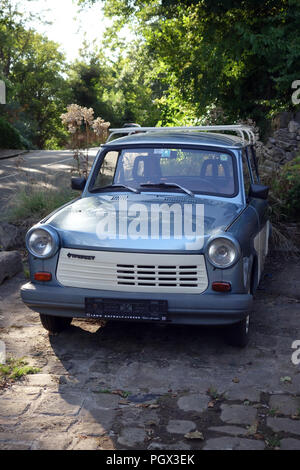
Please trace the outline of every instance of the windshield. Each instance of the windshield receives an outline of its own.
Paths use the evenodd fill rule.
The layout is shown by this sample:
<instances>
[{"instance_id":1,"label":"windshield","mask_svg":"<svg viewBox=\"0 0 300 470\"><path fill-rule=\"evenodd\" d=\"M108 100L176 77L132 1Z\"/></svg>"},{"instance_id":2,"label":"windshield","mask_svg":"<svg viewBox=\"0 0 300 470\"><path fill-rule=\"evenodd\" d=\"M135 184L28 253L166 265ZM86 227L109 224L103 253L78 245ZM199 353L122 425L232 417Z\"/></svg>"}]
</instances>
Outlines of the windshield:
<instances>
[{"instance_id":1,"label":"windshield","mask_svg":"<svg viewBox=\"0 0 300 470\"><path fill-rule=\"evenodd\" d=\"M235 164L232 155L223 151L216 151L199 149L175 148L134 148L128 149L107 151L100 167L96 168L90 189L91 191L112 190L126 190L125 186L142 191L170 191L174 192L186 190L196 193L208 194L232 197L236 192L234 173Z\"/></svg>"}]
</instances>

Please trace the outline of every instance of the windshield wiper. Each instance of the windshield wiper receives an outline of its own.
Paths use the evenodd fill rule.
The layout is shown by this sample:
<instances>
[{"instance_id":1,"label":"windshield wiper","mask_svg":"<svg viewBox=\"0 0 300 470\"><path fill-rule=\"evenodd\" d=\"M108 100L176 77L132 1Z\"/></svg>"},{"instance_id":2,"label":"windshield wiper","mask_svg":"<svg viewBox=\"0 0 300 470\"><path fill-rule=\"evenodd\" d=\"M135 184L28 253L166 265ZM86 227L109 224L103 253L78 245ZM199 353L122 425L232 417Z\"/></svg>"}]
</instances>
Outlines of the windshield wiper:
<instances>
[{"instance_id":1,"label":"windshield wiper","mask_svg":"<svg viewBox=\"0 0 300 470\"><path fill-rule=\"evenodd\" d=\"M95 192L104 190L112 188L124 188L132 192L136 193L140 193L140 191L135 188L133 188L129 186L122 184L111 184L106 186L93 189L91 192Z\"/></svg>"},{"instance_id":2,"label":"windshield wiper","mask_svg":"<svg viewBox=\"0 0 300 470\"><path fill-rule=\"evenodd\" d=\"M169 183L162 182L160 183L144 183L139 186L144 187L176 187L180 189L184 192L193 197L195 197L194 193L190 190L176 183L169 182Z\"/></svg>"}]
</instances>

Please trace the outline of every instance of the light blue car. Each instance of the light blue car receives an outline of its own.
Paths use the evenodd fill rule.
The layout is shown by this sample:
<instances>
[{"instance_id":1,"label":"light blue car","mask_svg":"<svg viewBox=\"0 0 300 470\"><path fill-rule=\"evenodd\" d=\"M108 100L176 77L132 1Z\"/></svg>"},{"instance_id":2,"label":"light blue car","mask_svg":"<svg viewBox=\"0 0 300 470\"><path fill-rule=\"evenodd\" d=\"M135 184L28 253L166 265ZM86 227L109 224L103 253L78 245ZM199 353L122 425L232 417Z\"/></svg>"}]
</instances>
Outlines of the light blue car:
<instances>
[{"instance_id":1,"label":"light blue car","mask_svg":"<svg viewBox=\"0 0 300 470\"><path fill-rule=\"evenodd\" d=\"M255 149L255 138L250 128L235 125L179 128L132 128L112 129L109 140L99 150L88 178L72 178L72 187L82 191L81 197L62 207L31 228L26 237L27 248L30 254L30 281L21 288L22 299L27 306L40 314L42 324L49 331L58 332L70 325L73 317L111 320L199 325L223 325L230 344L243 347L248 343L253 296L259 282L268 250L270 226L268 219L268 187L260 184Z\"/></svg>"}]
</instances>

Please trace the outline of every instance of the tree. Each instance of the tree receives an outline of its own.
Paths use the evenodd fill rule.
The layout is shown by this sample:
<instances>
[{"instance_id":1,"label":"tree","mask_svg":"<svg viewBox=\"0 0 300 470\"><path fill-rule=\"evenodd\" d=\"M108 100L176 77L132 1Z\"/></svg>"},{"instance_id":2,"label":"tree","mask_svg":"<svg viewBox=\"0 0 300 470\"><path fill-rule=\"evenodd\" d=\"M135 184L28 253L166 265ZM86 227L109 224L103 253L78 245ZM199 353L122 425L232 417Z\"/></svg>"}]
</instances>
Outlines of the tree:
<instances>
[{"instance_id":1,"label":"tree","mask_svg":"<svg viewBox=\"0 0 300 470\"><path fill-rule=\"evenodd\" d=\"M42 148L48 139L54 137L62 137L64 133L59 117L64 108L68 93L64 86L65 82L62 73L65 68L65 58L58 50L58 45L39 34L30 28L26 28L26 22L32 17L18 11L17 6L13 8L11 0L0 1L0 56L1 60L0 71L1 78L5 79L7 86L7 105L1 111L20 131L35 146Z\"/></svg>"},{"instance_id":2,"label":"tree","mask_svg":"<svg viewBox=\"0 0 300 470\"><path fill-rule=\"evenodd\" d=\"M299 78L300 37L298 33L300 22L300 5L298 0L268 0L264 2L260 0L204 0L200 1L190 0L153 0L146 2L139 0L105 0L105 14L116 18L116 28L126 22L132 22L138 35L144 39L148 55L152 58L153 67L160 73L163 69L163 80L169 81L169 91L164 93L163 99L165 108L171 107L177 102L176 108L184 107L198 116L204 116L212 106L219 106L224 109L228 120L251 117L260 122L277 111L291 106L291 82ZM85 6L98 0L79 0Z\"/></svg>"},{"instance_id":3,"label":"tree","mask_svg":"<svg viewBox=\"0 0 300 470\"><path fill-rule=\"evenodd\" d=\"M31 123L31 139L39 148L43 148L46 141L50 136L59 135L61 126L59 117L64 108L67 94L65 90L65 80L61 74L64 69L64 56L57 49L57 44L49 40L34 32L32 32L28 38L26 48L22 58L14 66L12 70L11 77L15 85L12 95L13 100L20 103L24 112L24 116L27 122Z\"/></svg>"},{"instance_id":4,"label":"tree","mask_svg":"<svg viewBox=\"0 0 300 470\"><path fill-rule=\"evenodd\" d=\"M127 54L122 48L113 60L107 58L104 53L96 49L86 55L87 44L84 46L80 58L71 65L68 80L73 101L80 105L93 108L97 116L99 115L111 122L112 126L120 126L127 122L137 122L143 125L155 125L160 115L159 109L155 102L155 87L152 81L149 67L142 55L140 48L133 46Z\"/></svg>"}]
</instances>

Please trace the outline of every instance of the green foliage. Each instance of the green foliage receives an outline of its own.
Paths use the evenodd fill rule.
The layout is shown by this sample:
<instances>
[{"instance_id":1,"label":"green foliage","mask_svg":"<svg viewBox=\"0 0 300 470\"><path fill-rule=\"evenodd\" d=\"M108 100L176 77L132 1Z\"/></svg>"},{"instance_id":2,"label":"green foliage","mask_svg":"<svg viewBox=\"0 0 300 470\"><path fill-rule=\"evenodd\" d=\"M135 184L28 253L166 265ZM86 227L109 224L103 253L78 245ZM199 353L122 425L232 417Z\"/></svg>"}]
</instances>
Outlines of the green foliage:
<instances>
[{"instance_id":1,"label":"green foliage","mask_svg":"<svg viewBox=\"0 0 300 470\"><path fill-rule=\"evenodd\" d=\"M58 45L36 33L32 32L27 36L26 51L26 56L25 60L20 60L16 63L11 72L11 78L15 84L14 88L10 93L11 102L19 102L21 107L19 111L28 124L29 128L27 134L30 139L37 146L42 148L49 137L57 137L61 130L61 126L59 115L62 111L64 107L63 95L64 85L64 80L61 75L64 65L64 56L56 50Z\"/></svg>"},{"instance_id":2,"label":"green foliage","mask_svg":"<svg viewBox=\"0 0 300 470\"><path fill-rule=\"evenodd\" d=\"M267 446L267 448L274 449L280 449L281 443L280 438L279 438L276 433L275 435L267 438L265 442L266 442Z\"/></svg>"},{"instance_id":3,"label":"green foliage","mask_svg":"<svg viewBox=\"0 0 300 470\"><path fill-rule=\"evenodd\" d=\"M66 145L66 136L59 117L69 103L94 109L96 115L111 123L112 127L120 126L127 122L137 122L145 126L166 125L189 125L210 123L212 112L216 108L223 111L219 116L223 124L247 118L253 119L263 131L267 130L268 119L280 110L297 110L291 101L291 83L299 78L300 37L298 33L300 21L300 4L298 0L241 0L179 0L175 2L171 0L76 0L83 7L98 2L103 4L105 15L115 19L114 25L107 30L106 39L99 49L93 49L84 41L81 55L73 64L67 65L64 57L58 50L58 45L27 26L32 14L20 13L12 0L0 0L0 79L6 80L8 105L0 108L0 113L28 140L30 147L58 149ZM117 34L128 24L135 33L136 39L127 44Z\"/></svg>"},{"instance_id":4,"label":"green foliage","mask_svg":"<svg viewBox=\"0 0 300 470\"><path fill-rule=\"evenodd\" d=\"M7 105L0 107L0 112L9 122L13 122L15 126L24 137L31 143L31 147L37 147L42 148L47 140L53 137L58 140L61 135L62 127L59 117L64 108L68 96L69 90L64 86L65 80L62 75L65 69L65 58L58 50L58 44L54 43L27 26L28 20L32 19L32 14L19 12L17 4L9 0L0 0L0 78L5 80L7 88Z\"/></svg>"},{"instance_id":5,"label":"green foliage","mask_svg":"<svg viewBox=\"0 0 300 470\"><path fill-rule=\"evenodd\" d=\"M98 389L100 390L95 390L94 393L105 394L113 394L118 395L123 398L125 399L129 397L131 394L131 392L122 390L116 390L102 389Z\"/></svg>"},{"instance_id":6,"label":"green foliage","mask_svg":"<svg viewBox=\"0 0 300 470\"><path fill-rule=\"evenodd\" d=\"M300 22L300 5L298 0L269 0L265 2L258 0L202 0L180 0L176 2L169 0L153 0L146 2L139 0L105 0L105 11L108 16L116 18L115 29L127 22L133 25L142 45L143 52L152 60L151 69L166 87L159 100L165 110L162 123L174 122L174 114L178 116L182 107L198 118L204 116L212 105L217 105L225 111L228 121L234 121L238 119L251 118L264 128L266 119L281 110L291 108L291 83L299 78L300 37L297 33ZM81 4L95 3L100 0L79 0ZM175 123L182 120L175 117Z\"/></svg>"},{"instance_id":7,"label":"green foliage","mask_svg":"<svg viewBox=\"0 0 300 470\"><path fill-rule=\"evenodd\" d=\"M277 211L279 211L281 217L300 221L300 155L290 162L286 163L282 168L277 176L272 180L272 191L277 203Z\"/></svg>"},{"instance_id":8,"label":"green foliage","mask_svg":"<svg viewBox=\"0 0 300 470\"><path fill-rule=\"evenodd\" d=\"M263 179L263 183L271 187L269 195L270 207L270 215L273 227L272 230L273 238L274 242L283 246L292 251L295 251L295 246L291 245L292 237L290 233L286 230L285 223L288 222L300 222L300 156L298 156L280 168L269 175L265 175ZM296 245L299 240L295 240Z\"/></svg>"},{"instance_id":9,"label":"green foliage","mask_svg":"<svg viewBox=\"0 0 300 470\"><path fill-rule=\"evenodd\" d=\"M59 191L55 189L50 189L46 187L37 186L34 184L28 186L17 193L14 199L10 202L10 206L5 216L5 219L13 223L17 223L21 222L27 218L33 218L38 221L56 209L76 198L78 194L68 189L63 189Z\"/></svg>"},{"instance_id":10,"label":"green foliage","mask_svg":"<svg viewBox=\"0 0 300 470\"><path fill-rule=\"evenodd\" d=\"M58 128L56 131L55 135L48 138L46 138L43 148L47 150L59 150L67 148L68 144L68 136L67 132L63 129Z\"/></svg>"},{"instance_id":11,"label":"green foliage","mask_svg":"<svg viewBox=\"0 0 300 470\"><path fill-rule=\"evenodd\" d=\"M27 280L31 279L30 278L30 271L29 269L24 267L24 275Z\"/></svg>"},{"instance_id":12,"label":"green foliage","mask_svg":"<svg viewBox=\"0 0 300 470\"><path fill-rule=\"evenodd\" d=\"M9 123L4 119L0 117L0 148L5 149L23 149L28 148L28 144L18 131Z\"/></svg>"},{"instance_id":13,"label":"green foliage","mask_svg":"<svg viewBox=\"0 0 300 470\"><path fill-rule=\"evenodd\" d=\"M160 116L159 106L154 100L160 96L156 92L150 71L149 57L144 55L142 48L132 44L129 52L121 46L119 53L114 61L107 59L102 52L94 50L87 54L82 50L81 57L72 64L70 68L68 82L72 97L70 102L76 103L80 105L93 108L96 116L102 116L105 120L110 122L112 127L120 127L126 122L137 122L142 125L155 126Z\"/></svg>"},{"instance_id":14,"label":"green foliage","mask_svg":"<svg viewBox=\"0 0 300 470\"><path fill-rule=\"evenodd\" d=\"M41 371L40 369L29 366L27 361L24 360L24 358L18 359L12 358L8 358L5 364L0 364L0 386L2 387L8 382L12 382L20 379L26 375L31 374L35 374Z\"/></svg>"}]
</instances>

